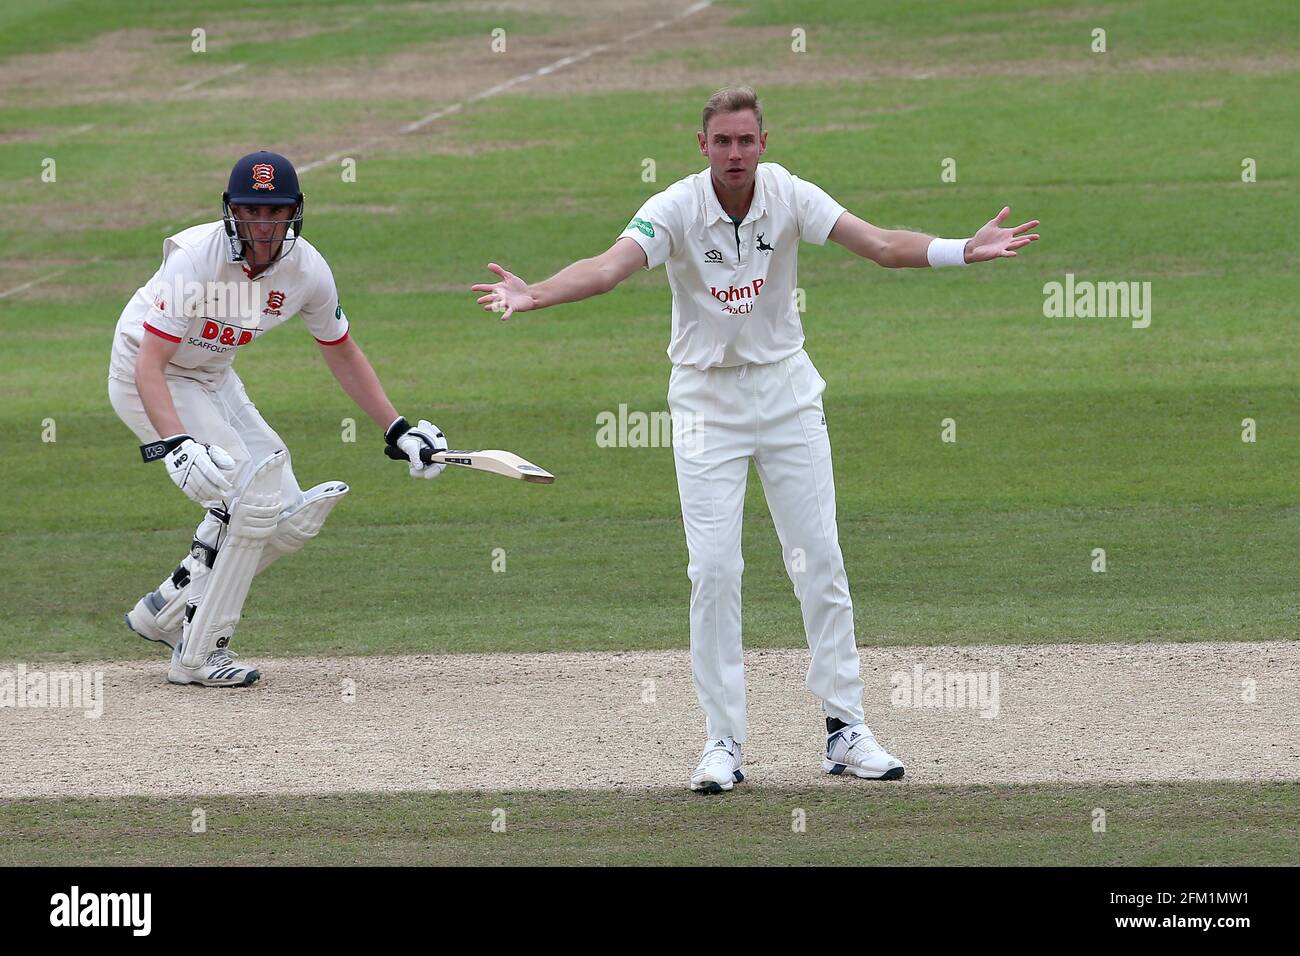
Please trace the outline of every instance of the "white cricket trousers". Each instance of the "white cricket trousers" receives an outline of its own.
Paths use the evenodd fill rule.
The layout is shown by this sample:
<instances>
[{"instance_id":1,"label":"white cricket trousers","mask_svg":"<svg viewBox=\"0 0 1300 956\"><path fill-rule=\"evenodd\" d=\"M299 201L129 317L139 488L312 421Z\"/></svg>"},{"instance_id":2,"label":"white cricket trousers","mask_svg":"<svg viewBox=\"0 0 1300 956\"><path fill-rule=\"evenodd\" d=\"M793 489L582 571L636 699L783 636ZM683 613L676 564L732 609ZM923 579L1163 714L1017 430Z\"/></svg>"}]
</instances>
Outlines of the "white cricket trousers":
<instances>
[{"instance_id":1,"label":"white cricket trousers","mask_svg":"<svg viewBox=\"0 0 1300 956\"><path fill-rule=\"evenodd\" d=\"M825 714L852 724L863 720L862 692L850 594L838 537L830 445L821 398L826 384L803 350L777 363L700 370L689 366L674 366L667 396L674 423L674 458L689 556L688 575L691 582L690 639L694 680L711 739L730 736L743 743L747 735L741 619L742 521L749 462L755 463L784 554L785 566L800 604L811 657L805 686L822 701Z\"/></svg>"},{"instance_id":2,"label":"white cricket trousers","mask_svg":"<svg viewBox=\"0 0 1300 956\"><path fill-rule=\"evenodd\" d=\"M256 464L285 447L277 433L267 424L249 398L242 383L233 369L229 369L219 385L210 386L182 376L166 375L166 381L179 417L186 432L198 442L220 446L241 466L232 484L240 488ZM111 377L108 381L109 398L118 416L135 434L142 444L171 436L159 436L149 419L134 383ZM291 462L287 460L282 475L282 511L296 510L303 500L303 494L292 471Z\"/></svg>"}]
</instances>

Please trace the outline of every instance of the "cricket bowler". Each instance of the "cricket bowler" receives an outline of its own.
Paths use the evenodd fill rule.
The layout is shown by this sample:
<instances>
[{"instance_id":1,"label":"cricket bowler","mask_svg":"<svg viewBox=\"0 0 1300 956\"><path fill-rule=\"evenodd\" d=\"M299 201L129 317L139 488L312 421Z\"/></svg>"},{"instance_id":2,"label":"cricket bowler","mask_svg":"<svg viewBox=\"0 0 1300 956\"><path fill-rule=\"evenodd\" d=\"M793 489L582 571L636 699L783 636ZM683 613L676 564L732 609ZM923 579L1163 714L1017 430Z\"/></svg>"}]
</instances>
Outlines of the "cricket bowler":
<instances>
[{"instance_id":1,"label":"cricket bowler","mask_svg":"<svg viewBox=\"0 0 1300 956\"><path fill-rule=\"evenodd\" d=\"M759 163L768 142L759 101L748 86L715 92L704 107L698 145L709 166L648 199L608 251L570 265L542 283L530 284L492 262L497 282L472 285L485 309L509 316L607 293L638 269L666 264L672 300L668 403L674 421L699 422L690 442L674 441L674 460L689 558L691 655L694 680L707 725L707 741L689 784L692 790L718 794L744 779L741 754L747 735L741 623L742 514L750 460L756 465L801 610L811 657L805 685L823 702L826 734L823 770L873 780L900 779L905 765L881 746L865 722L850 593L838 539L831 453L822 399L826 384L804 350L804 333L794 298L799 243L832 241L886 268L958 266L1010 257L1035 239L1036 220L1008 229L1001 225L1011 211L1006 207L968 239L943 239L909 231L881 229L848 212L822 189L773 163Z\"/></svg>"},{"instance_id":2,"label":"cricket bowler","mask_svg":"<svg viewBox=\"0 0 1300 956\"><path fill-rule=\"evenodd\" d=\"M108 381L109 400L119 417L138 437L144 462L160 461L177 487L205 510L188 553L175 570L126 614L126 625L138 635L172 648L168 682L216 687L251 686L261 675L250 663L237 661L229 646L253 577L279 558L297 552L320 531L330 511L350 489L340 480L300 489L286 447L252 403L232 365L237 351L298 314L339 385L384 432L386 449L399 449L413 477L436 478L446 465L421 462L420 450L448 448L440 429L423 419L414 428L393 407L364 353L352 337L329 265L303 236L304 200L293 165L280 154L261 150L241 158L232 169L219 220L186 229L164 240L162 266L130 299L115 328Z\"/></svg>"}]
</instances>

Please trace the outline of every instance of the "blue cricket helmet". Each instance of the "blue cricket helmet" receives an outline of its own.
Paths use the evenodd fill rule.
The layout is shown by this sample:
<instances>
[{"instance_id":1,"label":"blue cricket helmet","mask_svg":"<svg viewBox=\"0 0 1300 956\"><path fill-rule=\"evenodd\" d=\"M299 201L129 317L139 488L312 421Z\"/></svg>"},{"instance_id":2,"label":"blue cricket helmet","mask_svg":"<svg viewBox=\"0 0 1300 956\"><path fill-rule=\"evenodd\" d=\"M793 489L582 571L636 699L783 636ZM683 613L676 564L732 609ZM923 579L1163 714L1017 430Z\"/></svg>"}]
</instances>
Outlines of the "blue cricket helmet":
<instances>
[{"instance_id":1,"label":"blue cricket helmet","mask_svg":"<svg viewBox=\"0 0 1300 956\"><path fill-rule=\"evenodd\" d=\"M266 150L260 150L240 158L231 171L227 190L223 194L223 219L227 235L231 242L232 254L237 261L243 259L243 241L239 236L237 225L240 221L234 215L231 205L282 206L295 206L295 212L290 221L291 232L282 245L277 259L285 257L301 234L303 226L304 198L299 186L297 173L292 163L282 155Z\"/></svg>"}]
</instances>

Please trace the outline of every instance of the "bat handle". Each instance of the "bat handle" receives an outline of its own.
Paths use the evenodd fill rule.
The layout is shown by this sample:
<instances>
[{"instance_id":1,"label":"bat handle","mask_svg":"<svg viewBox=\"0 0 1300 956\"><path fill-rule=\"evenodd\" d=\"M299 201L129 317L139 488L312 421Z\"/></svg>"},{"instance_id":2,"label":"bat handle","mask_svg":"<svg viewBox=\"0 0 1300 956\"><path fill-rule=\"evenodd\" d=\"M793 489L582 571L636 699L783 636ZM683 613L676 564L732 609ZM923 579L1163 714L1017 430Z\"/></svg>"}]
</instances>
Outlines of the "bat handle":
<instances>
[{"instance_id":1,"label":"bat handle","mask_svg":"<svg viewBox=\"0 0 1300 956\"><path fill-rule=\"evenodd\" d=\"M387 445L385 451L386 455L391 459L399 461L409 461L408 455L395 445ZM432 462L433 450L426 446L421 449L420 456L423 463L427 465Z\"/></svg>"}]
</instances>

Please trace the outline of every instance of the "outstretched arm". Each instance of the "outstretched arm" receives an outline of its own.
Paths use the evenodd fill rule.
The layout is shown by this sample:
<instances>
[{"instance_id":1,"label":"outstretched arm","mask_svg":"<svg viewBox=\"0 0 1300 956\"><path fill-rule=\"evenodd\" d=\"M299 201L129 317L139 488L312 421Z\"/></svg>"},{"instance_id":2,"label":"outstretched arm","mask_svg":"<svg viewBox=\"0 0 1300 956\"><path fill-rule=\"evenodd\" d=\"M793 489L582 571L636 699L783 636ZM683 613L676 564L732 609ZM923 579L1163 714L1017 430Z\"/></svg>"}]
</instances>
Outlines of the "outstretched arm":
<instances>
[{"instance_id":1,"label":"outstretched arm","mask_svg":"<svg viewBox=\"0 0 1300 956\"><path fill-rule=\"evenodd\" d=\"M917 268L931 265L930 246L934 237L911 231L881 229L846 211L839 217L828 238L853 252L886 268ZM1004 228L1001 223L1010 215L1010 207L1005 207L964 244L964 262L969 263L1016 256L1016 250L1038 239L1038 234L1023 234L1040 224L1036 219L1011 228Z\"/></svg>"},{"instance_id":2,"label":"outstretched arm","mask_svg":"<svg viewBox=\"0 0 1300 956\"><path fill-rule=\"evenodd\" d=\"M351 335L338 344L317 343L322 355L331 372L343 389L372 420L384 431L386 450L395 450L407 458L411 477L434 479L447 467L439 463L424 464L420 453L426 447L434 451L447 450L448 443L440 428L421 418L413 428L404 416L400 416L388 398L373 368Z\"/></svg>"},{"instance_id":3,"label":"outstretched arm","mask_svg":"<svg viewBox=\"0 0 1300 956\"><path fill-rule=\"evenodd\" d=\"M474 284L471 291L486 293L477 300L487 311L501 312L503 322L516 312L530 311L568 302L578 301L608 292L647 263L646 254L636 241L623 237L601 255L575 262L543 282L530 284L495 263L490 263L487 268L501 278L498 282Z\"/></svg>"},{"instance_id":4,"label":"outstretched arm","mask_svg":"<svg viewBox=\"0 0 1300 956\"><path fill-rule=\"evenodd\" d=\"M400 416L389 400L372 366L353 337L349 337L339 344L317 343L321 353L331 372L342 388L371 419L382 429L386 429Z\"/></svg>"}]
</instances>

